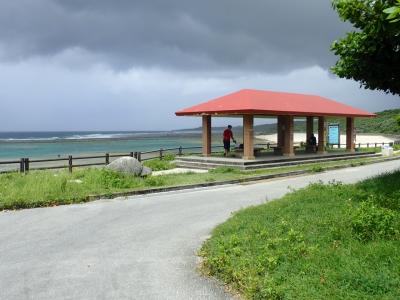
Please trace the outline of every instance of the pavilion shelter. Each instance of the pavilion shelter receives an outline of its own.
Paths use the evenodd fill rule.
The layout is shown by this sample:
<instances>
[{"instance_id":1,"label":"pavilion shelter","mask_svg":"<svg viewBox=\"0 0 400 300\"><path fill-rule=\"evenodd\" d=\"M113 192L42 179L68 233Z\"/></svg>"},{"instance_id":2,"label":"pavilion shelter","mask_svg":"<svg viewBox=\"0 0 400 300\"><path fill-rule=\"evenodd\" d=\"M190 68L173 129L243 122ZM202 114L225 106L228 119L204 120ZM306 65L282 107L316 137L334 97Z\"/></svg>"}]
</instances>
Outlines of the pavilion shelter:
<instances>
[{"instance_id":1,"label":"pavilion shelter","mask_svg":"<svg viewBox=\"0 0 400 300\"><path fill-rule=\"evenodd\" d=\"M354 119L357 117L375 117L376 115L320 96L257 90L245 89L175 112L177 116L202 116L202 134L203 156L211 156L211 117L243 117L243 159L254 159L254 134L253 130L255 117L277 117L277 147L281 148L282 155L287 156L294 156L294 150L293 137L294 129L294 118L302 117L306 117L306 130L307 142L314 130L314 118L318 118L318 140L317 153L324 153L326 142L326 117L342 117L346 118L346 150L353 153L355 149L355 134Z\"/></svg>"}]
</instances>

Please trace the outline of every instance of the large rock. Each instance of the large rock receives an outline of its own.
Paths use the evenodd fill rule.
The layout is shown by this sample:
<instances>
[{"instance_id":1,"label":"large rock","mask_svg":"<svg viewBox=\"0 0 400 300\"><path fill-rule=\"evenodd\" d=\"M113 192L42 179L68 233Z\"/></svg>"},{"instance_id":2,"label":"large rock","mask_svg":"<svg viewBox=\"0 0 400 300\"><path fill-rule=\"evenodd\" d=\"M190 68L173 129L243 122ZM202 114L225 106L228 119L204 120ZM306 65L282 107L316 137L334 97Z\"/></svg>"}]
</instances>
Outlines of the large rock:
<instances>
[{"instance_id":1,"label":"large rock","mask_svg":"<svg viewBox=\"0 0 400 300\"><path fill-rule=\"evenodd\" d=\"M148 176L152 174L152 169L148 167L145 166L144 165L141 173L141 176Z\"/></svg>"},{"instance_id":2,"label":"large rock","mask_svg":"<svg viewBox=\"0 0 400 300\"><path fill-rule=\"evenodd\" d=\"M117 159L110 163L107 167L108 168L115 171L134 175L137 176L146 176L151 174L152 170L149 168L143 166L136 158L130 157L122 157Z\"/></svg>"}]
</instances>

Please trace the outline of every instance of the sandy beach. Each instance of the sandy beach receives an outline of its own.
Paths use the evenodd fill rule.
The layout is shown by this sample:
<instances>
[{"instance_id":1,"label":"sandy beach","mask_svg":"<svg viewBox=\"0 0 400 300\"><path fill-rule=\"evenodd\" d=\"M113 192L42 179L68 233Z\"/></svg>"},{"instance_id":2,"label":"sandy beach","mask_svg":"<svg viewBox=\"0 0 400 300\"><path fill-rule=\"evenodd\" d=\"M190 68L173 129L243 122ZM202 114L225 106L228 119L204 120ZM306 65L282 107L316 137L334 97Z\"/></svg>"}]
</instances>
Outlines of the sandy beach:
<instances>
[{"instance_id":1,"label":"sandy beach","mask_svg":"<svg viewBox=\"0 0 400 300\"><path fill-rule=\"evenodd\" d=\"M362 134L358 134L356 137L356 143L366 144L367 143L391 143L395 141L395 139L393 138L387 137L380 135ZM258 135L254 136L259 140L261 140L267 143L276 143L277 141L277 134L270 134L268 135ZM294 133L294 143L298 143L307 141L306 140L306 133ZM346 135L341 135L340 140L342 144L346 143ZM317 138L318 140L318 134L314 134Z\"/></svg>"}]
</instances>

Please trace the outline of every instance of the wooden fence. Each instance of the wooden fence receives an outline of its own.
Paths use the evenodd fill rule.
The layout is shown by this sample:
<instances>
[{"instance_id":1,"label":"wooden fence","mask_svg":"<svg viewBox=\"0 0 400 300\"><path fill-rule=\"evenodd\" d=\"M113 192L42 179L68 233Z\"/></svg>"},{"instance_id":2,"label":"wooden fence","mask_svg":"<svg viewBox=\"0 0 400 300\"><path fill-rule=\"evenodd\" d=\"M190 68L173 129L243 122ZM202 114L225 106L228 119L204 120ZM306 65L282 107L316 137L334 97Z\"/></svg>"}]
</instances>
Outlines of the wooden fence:
<instances>
[{"instance_id":1,"label":"wooden fence","mask_svg":"<svg viewBox=\"0 0 400 300\"><path fill-rule=\"evenodd\" d=\"M140 151L125 153L119 153L115 154L107 153L103 155L81 156L76 156L68 155L67 157L47 159L38 159L22 158L18 160L0 161L0 166L11 168L11 170L0 170L0 173L14 172L18 171L24 174L30 170L59 169L68 169L70 173L76 167L82 167L95 166L108 165L113 159L127 156L134 157L140 161L144 161L157 158L162 159L167 155L170 154L181 156L185 154L196 154L201 153L202 146L186 147L179 146L181 147L173 148L160 149L149 151ZM212 146L215 153L216 149L224 147L222 146ZM51 165L42 166L47 163Z\"/></svg>"},{"instance_id":2,"label":"wooden fence","mask_svg":"<svg viewBox=\"0 0 400 300\"><path fill-rule=\"evenodd\" d=\"M202 146L186 147L181 146L177 148L169 148L165 149L161 148L156 150L115 154L105 153L104 155L82 156L74 156L70 155L64 158L42 159L38 159L22 158L18 160L6 161L0 161L0 166L6 166L11 169L3 170L0 169L0 173L14 172L18 171L24 174L30 170L59 169L68 169L70 173L76 167L82 167L108 165L112 160L113 158L117 158L127 156L133 157L141 161L157 158L162 159L168 154L171 154L179 156L186 154L196 154L201 153ZM357 143L356 147L361 149L364 145L368 148L373 147L377 148L378 147L388 145L393 146L393 143ZM261 146L268 150L276 147L276 143L266 143L264 144L257 144L257 146ZM221 151L224 146L212 146L213 152ZM42 166L37 166L37 164L42 164L49 163L56 165ZM343 146L346 147L346 144L334 145L339 147ZM96 158L99 161L93 162ZM302 146L301 142L298 146ZM62 164L56 164L59 163L65 162Z\"/></svg>"}]
</instances>

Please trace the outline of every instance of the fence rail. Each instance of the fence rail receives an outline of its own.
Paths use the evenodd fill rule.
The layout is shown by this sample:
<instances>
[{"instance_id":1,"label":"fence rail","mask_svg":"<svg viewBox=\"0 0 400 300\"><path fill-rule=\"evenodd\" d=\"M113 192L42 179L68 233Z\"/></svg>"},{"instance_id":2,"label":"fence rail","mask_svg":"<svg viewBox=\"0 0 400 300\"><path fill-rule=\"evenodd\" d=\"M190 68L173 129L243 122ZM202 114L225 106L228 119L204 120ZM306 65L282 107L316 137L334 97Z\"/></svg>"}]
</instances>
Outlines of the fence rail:
<instances>
[{"instance_id":1,"label":"fence rail","mask_svg":"<svg viewBox=\"0 0 400 300\"><path fill-rule=\"evenodd\" d=\"M111 162L113 158L118 158L126 156L134 157L140 161L144 161L157 158L162 159L169 154L173 154L179 156L186 154L194 154L201 153L202 146L183 147L181 146L176 148L161 148L156 150L146 151L140 151L125 153L113 153L115 154L105 153L104 155L76 156L68 155L67 157L43 159L39 159L21 158L20 160L0 161L0 166L7 167L9 168L5 170L0 169L0 173L6 173L18 171L24 174L30 170L61 169L67 169L72 173L73 168L80 167L96 166L107 165ZM64 162L64 164L60 164L44 166L35 166L35 164L52 163L56 163L59 162ZM224 147L222 146L212 146L213 152L217 152L217 149ZM94 162L92 161L96 159L99 161Z\"/></svg>"},{"instance_id":2,"label":"fence rail","mask_svg":"<svg viewBox=\"0 0 400 300\"><path fill-rule=\"evenodd\" d=\"M134 152L115 154L106 153L103 155L79 156L74 156L70 155L62 158L38 159L22 158L20 160L0 161L0 166L5 165L12 169L2 170L0 168L0 173L5 173L18 171L24 174L30 170L61 169L68 169L71 173L74 167L82 167L108 165L112 158L117 158L127 156L134 157L140 161L144 161L157 158L162 159L167 155L170 154L181 156L185 154L194 154L201 153L202 146L183 147L182 146L175 148L162 148L155 150ZM356 148L362 148L362 146L379 148L388 145L393 146L393 143L355 143ZM262 143L255 146L261 146L268 150L276 147L277 143ZM34 164L41 163L53 163L56 162L64 162L66 163L61 165L39 166L34 167ZM95 159L101 160L103 161L91 162L85 161L81 163L74 163L74 161L91 160ZM212 152L219 152L216 150L224 147L222 146L212 146ZM346 144L336 145L339 149L342 146L346 147ZM298 143L299 146L303 146L303 143ZM327 145L328 147L333 145Z\"/></svg>"}]
</instances>

